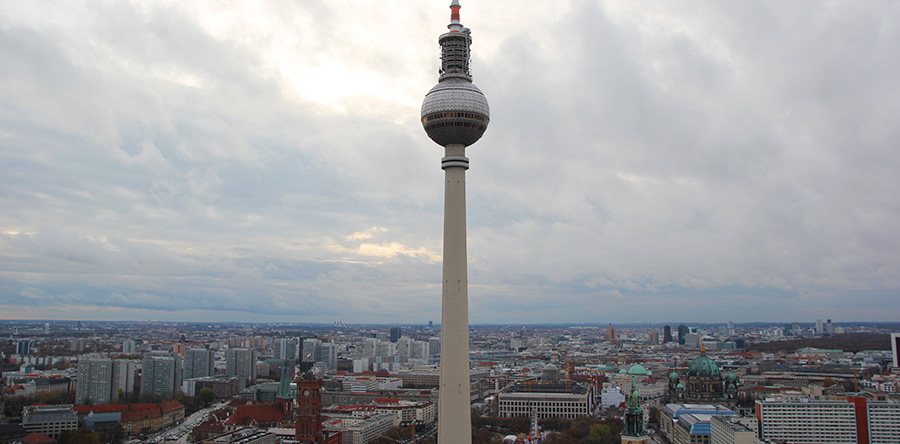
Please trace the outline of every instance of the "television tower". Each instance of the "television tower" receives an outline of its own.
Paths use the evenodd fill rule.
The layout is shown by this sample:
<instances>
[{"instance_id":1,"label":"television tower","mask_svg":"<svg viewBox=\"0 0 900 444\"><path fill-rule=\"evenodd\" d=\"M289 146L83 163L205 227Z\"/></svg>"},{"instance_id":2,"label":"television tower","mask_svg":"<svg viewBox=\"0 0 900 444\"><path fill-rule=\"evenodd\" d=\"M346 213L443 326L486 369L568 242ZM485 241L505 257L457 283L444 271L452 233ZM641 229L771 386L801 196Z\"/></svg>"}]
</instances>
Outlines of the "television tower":
<instances>
[{"instance_id":1,"label":"television tower","mask_svg":"<svg viewBox=\"0 0 900 444\"><path fill-rule=\"evenodd\" d=\"M424 129L432 140L446 149L442 164L445 176L441 343L438 442L442 444L471 444L469 340L467 277L465 172L468 168L469 160L465 155L465 148L481 138L489 124L489 106L483 93L473 84L469 68L471 37L470 30L461 25L459 15L460 6L458 0L452 0L449 31L441 35L438 41L441 48L441 65L438 82L425 96L421 110L421 118Z\"/></svg>"}]
</instances>

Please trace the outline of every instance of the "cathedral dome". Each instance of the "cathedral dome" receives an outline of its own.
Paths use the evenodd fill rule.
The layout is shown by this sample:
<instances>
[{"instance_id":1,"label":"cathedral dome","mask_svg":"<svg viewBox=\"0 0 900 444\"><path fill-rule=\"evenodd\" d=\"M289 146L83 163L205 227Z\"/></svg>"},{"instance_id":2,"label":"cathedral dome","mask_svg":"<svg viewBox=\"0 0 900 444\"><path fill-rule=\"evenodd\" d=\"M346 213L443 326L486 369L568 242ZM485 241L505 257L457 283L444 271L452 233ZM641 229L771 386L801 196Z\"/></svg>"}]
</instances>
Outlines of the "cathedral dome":
<instances>
[{"instance_id":1,"label":"cathedral dome","mask_svg":"<svg viewBox=\"0 0 900 444\"><path fill-rule=\"evenodd\" d=\"M628 374L639 375L649 375L651 374L645 367L640 364L635 364L629 368L627 372Z\"/></svg>"},{"instance_id":2,"label":"cathedral dome","mask_svg":"<svg viewBox=\"0 0 900 444\"><path fill-rule=\"evenodd\" d=\"M701 356L692 361L686 374L687 376L702 377L714 377L718 376L721 377L721 371L717 363L710 358L703 352Z\"/></svg>"},{"instance_id":3,"label":"cathedral dome","mask_svg":"<svg viewBox=\"0 0 900 444\"><path fill-rule=\"evenodd\" d=\"M678 373L673 371L673 372L669 374L669 379L671 380L675 380L679 379L679 377Z\"/></svg>"}]
</instances>

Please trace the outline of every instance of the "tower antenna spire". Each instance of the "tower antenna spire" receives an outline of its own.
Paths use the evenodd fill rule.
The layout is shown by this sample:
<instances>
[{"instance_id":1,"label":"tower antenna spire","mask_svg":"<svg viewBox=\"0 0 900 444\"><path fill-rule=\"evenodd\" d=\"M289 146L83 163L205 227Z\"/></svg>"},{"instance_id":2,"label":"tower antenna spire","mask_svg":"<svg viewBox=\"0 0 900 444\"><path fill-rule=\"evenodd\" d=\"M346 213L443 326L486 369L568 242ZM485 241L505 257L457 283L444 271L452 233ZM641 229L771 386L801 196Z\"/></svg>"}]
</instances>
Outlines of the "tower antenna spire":
<instances>
[{"instance_id":1,"label":"tower antenna spire","mask_svg":"<svg viewBox=\"0 0 900 444\"><path fill-rule=\"evenodd\" d=\"M461 7L458 0L452 0L450 5L451 13L451 21L448 27L452 32L459 32L463 28L460 19L460 14L459 12Z\"/></svg>"}]
</instances>

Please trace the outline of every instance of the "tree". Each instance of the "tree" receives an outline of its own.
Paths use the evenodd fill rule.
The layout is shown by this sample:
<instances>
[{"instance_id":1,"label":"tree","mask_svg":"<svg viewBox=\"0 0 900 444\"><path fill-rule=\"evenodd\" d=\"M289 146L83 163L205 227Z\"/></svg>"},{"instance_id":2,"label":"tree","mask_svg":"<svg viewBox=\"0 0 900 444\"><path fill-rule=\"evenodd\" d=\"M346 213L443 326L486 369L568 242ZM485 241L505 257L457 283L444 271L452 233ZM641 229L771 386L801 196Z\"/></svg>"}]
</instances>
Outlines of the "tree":
<instances>
[{"instance_id":1,"label":"tree","mask_svg":"<svg viewBox=\"0 0 900 444\"><path fill-rule=\"evenodd\" d=\"M66 431L61 433L59 439L57 440L57 444L101 444L99 436L95 433L85 430L79 430L75 431Z\"/></svg>"},{"instance_id":2,"label":"tree","mask_svg":"<svg viewBox=\"0 0 900 444\"><path fill-rule=\"evenodd\" d=\"M204 407L207 407L216 397L215 391L207 387L203 387L199 392L198 395L202 402Z\"/></svg>"}]
</instances>

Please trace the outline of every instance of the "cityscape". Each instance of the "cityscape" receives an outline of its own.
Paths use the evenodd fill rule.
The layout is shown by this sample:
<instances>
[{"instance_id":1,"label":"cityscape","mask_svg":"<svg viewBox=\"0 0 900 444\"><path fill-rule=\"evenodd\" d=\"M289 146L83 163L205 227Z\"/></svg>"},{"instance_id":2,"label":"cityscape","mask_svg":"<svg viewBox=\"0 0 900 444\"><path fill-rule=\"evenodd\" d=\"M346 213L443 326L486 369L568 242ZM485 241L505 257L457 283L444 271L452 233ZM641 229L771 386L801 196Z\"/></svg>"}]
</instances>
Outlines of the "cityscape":
<instances>
[{"instance_id":1,"label":"cityscape","mask_svg":"<svg viewBox=\"0 0 900 444\"><path fill-rule=\"evenodd\" d=\"M402 0L386 5L345 0L251 3L89 1L0 4L0 305L0 444L900 444L900 235L898 127L900 18L895 4L836 2L826 5L629 3L617 0L575 0L531 5L509 0L467 5Z\"/></svg>"},{"instance_id":2,"label":"cityscape","mask_svg":"<svg viewBox=\"0 0 900 444\"><path fill-rule=\"evenodd\" d=\"M859 431L866 430L866 443L898 442L900 323L833 323L829 319L786 324L546 325L472 325L470 333L470 397L473 414L473 443L513 440L559 442L624 442L690 443L695 442L859 442ZM102 442L299 442L303 384L318 384L321 441L372 443L407 442L435 442L441 346L440 325L273 324L63 321L1 321L4 437L10 443L36 433L55 440L68 431L91 431ZM632 390L635 395L639 440L626 436ZM728 431L730 440L715 435Z\"/></svg>"}]
</instances>

